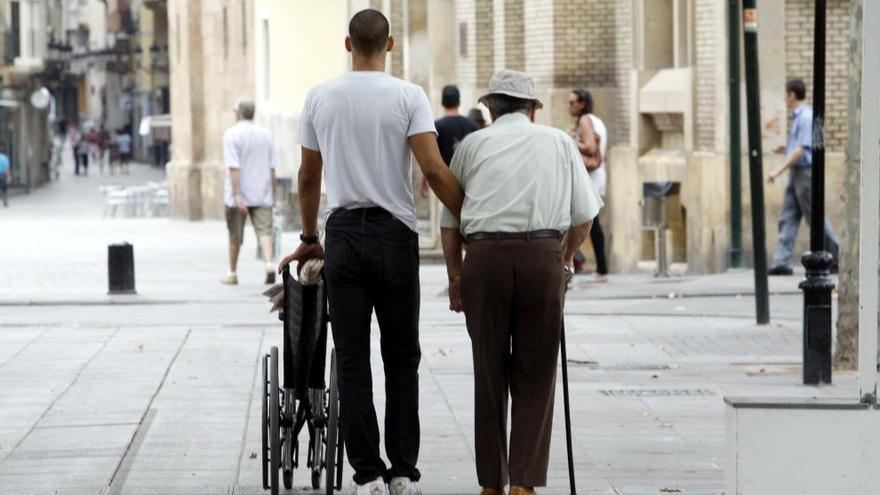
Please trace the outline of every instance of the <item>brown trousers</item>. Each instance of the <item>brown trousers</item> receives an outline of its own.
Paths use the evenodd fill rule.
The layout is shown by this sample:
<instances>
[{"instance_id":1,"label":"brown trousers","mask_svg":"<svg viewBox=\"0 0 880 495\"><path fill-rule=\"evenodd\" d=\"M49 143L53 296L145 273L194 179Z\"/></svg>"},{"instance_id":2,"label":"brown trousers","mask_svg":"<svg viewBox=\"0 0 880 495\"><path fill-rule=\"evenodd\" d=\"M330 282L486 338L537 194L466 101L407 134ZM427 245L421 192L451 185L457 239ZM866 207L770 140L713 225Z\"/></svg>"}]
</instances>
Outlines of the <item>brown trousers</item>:
<instances>
[{"instance_id":1,"label":"brown trousers","mask_svg":"<svg viewBox=\"0 0 880 495\"><path fill-rule=\"evenodd\" d=\"M477 241L469 244L462 274L462 295L467 327L472 343L475 386L475 435L477 474L480 487L500 488L508 484L527 487L546 486L554 403L556 373L563 312L564 283L561 241L550 239L533 240ZM512 398L512 421L509 452L507 438L508 397Z\"/></svg>"}]
</instances>

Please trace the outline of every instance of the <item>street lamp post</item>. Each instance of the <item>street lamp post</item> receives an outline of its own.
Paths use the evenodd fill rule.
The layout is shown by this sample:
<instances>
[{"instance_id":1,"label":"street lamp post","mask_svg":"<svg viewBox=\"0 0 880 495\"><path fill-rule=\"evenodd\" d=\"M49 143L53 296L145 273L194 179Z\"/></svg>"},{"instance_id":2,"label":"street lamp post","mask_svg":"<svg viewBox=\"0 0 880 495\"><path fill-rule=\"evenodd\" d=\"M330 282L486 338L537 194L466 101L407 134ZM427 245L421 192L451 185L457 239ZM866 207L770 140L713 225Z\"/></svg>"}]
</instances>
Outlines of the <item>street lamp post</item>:
<instances>
[{"instance_id":1,"label":"street lamp post","mask_svg":"<svg viewBox=\"0 0 880 495\"><path fill-rule=\"evenodd\" d=\"M756 311L756 323L761 324L769 323L769 303L764 202L760 105L760 87L758 55L758 15L756 7L756 0L743 0L743 21L745 65L749 156L749 171L750 183L754 268Z\"/></svg>"},{"instance_id":2,"label":"street lamp post","mask_svg":"<svg viewBox=\"0 0 880 495\"><path fill-rule=\"evenodd\" d=\"M825 40L826 0L815 0L813 90L812 165L810 228L810 249L802 257L802 262L806 269L806 278L798 285L804 291L803 338L803 384L831 383L831 347L832 343L831 318L831 293L835 285L828 275L833 261L832 255L825 250L824 180L825 164L825 128L824 115L825 93Z\"/></svg>"}]
</instances>

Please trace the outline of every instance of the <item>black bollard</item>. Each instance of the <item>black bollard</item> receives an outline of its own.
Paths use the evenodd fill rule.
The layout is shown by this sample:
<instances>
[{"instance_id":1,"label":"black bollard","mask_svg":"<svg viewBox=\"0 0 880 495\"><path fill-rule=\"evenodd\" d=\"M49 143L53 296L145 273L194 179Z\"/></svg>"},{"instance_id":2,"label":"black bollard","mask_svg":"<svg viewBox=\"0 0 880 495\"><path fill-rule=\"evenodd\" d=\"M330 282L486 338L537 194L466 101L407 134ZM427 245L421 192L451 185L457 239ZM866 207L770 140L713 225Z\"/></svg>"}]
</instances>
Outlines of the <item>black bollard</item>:
<instances>
[{"instance_id":1,"label":"black bollard","mask_svg":"<svg viewBox=\"0 0 880 495\"><path fill-rule=\"evenodd\" d=\"M127 243L108 245L108 262L109 294L136 294L135 285L133 246Z\"/></svg>"}]
</instances>

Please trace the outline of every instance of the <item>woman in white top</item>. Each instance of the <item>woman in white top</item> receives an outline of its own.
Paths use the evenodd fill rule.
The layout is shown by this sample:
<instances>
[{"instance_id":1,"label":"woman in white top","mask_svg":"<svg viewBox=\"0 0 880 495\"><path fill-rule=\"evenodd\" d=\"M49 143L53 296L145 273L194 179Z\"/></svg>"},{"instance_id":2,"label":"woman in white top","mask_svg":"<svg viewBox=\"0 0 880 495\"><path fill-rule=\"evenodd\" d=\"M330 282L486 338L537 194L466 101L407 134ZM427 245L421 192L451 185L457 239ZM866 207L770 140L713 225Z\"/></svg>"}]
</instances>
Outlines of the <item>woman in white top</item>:
<instances>
[{"instance_id":1,"label":"woman in white top","mask_svg":"<svg viewBox=\"0 0 880 495\"><path fill-rule=\"evenodd\" d=\"M569 113L574 119L574 126L568 133L574 138L593 183L601 196L605 196L607 177L605 158L607 146L607 131L603 121L593 114L593 102L591 94L586 89L574 89L570 95L568 105ZM607 281L608 272L604 233L598 217L594 219L590 234L597 265L595 280L601 282ZM584 259L582 254L578 251L575 262L578 270Z\"/></svg>"}]
</instances>

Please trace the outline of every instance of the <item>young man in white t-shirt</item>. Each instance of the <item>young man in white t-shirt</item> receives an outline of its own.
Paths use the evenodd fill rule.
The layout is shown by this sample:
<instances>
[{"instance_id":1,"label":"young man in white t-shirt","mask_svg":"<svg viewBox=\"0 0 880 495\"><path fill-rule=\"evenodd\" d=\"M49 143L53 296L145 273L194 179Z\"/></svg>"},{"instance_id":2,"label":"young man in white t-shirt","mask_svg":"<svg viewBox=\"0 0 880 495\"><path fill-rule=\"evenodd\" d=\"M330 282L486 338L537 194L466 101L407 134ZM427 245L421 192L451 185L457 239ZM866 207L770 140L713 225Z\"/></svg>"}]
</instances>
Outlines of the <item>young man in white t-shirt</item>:
<instances>
[{"instance_id":1,"label":"young man in white t-shirt","mask_svg":"<svg viewBox=\"0 0 880 495\"><path fill-rule=\"evenodd\" d=\"M420 87L385 74L386 53L394 47L387 19L379 12L368 8L352 17L345 48L352 53L352 72L311 89L303 108L298 137L302 150L298 188L303 226L302 245L282 262L280 269L295 260L301 264L310 258L324 258L342 408L342 428L358 494L383 495L390 489L392 495L420 494L417 484L420 474L416 467L420 440L418 408L418 369L420 358L418 323L420 298L417 224L413 196L410 151L414 154L431 188L455 216L459 215L463 197L462 189L443 161L438 148L432 112L426 95ZM387 467L380 455L379 429L373 402L369 349L371 317L374 310L379 324L386 381L386 452L391 468ZM326 259L317 230L322 170L325 174L326 200Z\"/></svg>"}]
</instances>

